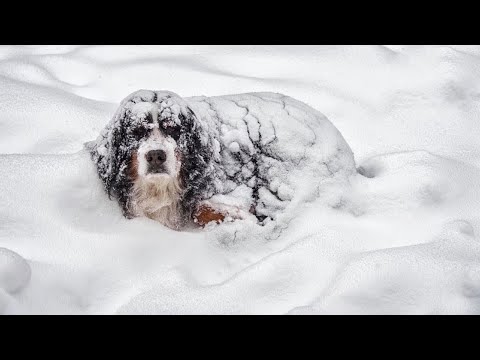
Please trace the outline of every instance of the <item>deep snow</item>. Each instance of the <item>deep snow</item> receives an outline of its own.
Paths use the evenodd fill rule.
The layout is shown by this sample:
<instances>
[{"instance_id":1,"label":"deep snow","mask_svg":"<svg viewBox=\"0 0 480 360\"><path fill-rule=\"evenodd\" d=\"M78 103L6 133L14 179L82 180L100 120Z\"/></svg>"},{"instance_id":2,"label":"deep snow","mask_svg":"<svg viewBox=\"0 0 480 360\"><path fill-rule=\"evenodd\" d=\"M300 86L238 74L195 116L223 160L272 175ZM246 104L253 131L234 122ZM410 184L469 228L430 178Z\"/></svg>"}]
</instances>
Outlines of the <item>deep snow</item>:
<instances>
[{"instance_id":1,"label":"deep snow","mask_svg":"<svg viewBox=\"0 0 480 360\"><path fill-rule=\"evenodd\" d=\"M0 302L0 314L25 313L230 313L302 314L349 313L480 313L480 181L480 127L478 123L480 92L480 46L44 46L4 46L0 48ZM249 92L279 92L301 100L327 116L353 150L361 175L353 177L348 183L332 182L285 217L273 237L239 221L200 231L176 232L145 218L125 220L115 202L109 201L83 144L96 138L114 113L120 101L130 93L141 88L172 90L183 97L224 95Z\"/></svg>"}]
</instances>

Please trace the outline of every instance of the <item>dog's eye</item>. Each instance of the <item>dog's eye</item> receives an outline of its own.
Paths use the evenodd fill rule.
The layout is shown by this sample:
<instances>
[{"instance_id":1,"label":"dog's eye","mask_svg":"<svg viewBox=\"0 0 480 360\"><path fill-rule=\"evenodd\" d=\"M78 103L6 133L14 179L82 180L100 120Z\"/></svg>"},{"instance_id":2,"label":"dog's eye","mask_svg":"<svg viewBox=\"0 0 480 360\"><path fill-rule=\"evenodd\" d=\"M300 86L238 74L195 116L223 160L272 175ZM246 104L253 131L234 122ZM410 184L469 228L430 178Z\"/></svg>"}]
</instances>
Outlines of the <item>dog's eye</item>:
<instances>
[{"instance_id":1,"label":"dog's eye","mask_svg":"<svg viewBox=\"0 0 480 360\"><path fill-rule=\"evenodd\" d=\"M176 126L172 126L174 127L169 127L162 129L163 133L168 136L171 136L174 140L178 140L178 139L180 136L180 128Z\"/></svg>"},{"instance_id":2,"label":"dog's eye","mask_svg":"<svg viewBox=\"0 0 480 360\"><path fill-rule=\"evenodd\" d=\"M138 128L133 129L131 133L132 133L133 136L137 138L141 138L145 136L146 135L148 130L146 128L142 127L138 127Z\"/></svg>"},{"instance_id":3,"label":"dog's eye","mask_svg":"<svg viewBox=\"0 0 480 360\"><path fill-rule=\"evenodd\" d=\"M178 140L178 139L180 136L180 130L177 128L171 128L167 133L167 135L171 136L174 140Z\"/></svg>"},{"instance_id":4,"label":"dog's eye","mask_svg":"<svg viewBox=\"0 0 480 360\"><path fill-rule=\"evenodd\" d=\"M170 136L175 140L179 139L180 133L180 128L178 125L177 126L173 120L162 120L164 121L160 121L160 128L163 133L168 136Z\"/></svg>"}]
</instances>

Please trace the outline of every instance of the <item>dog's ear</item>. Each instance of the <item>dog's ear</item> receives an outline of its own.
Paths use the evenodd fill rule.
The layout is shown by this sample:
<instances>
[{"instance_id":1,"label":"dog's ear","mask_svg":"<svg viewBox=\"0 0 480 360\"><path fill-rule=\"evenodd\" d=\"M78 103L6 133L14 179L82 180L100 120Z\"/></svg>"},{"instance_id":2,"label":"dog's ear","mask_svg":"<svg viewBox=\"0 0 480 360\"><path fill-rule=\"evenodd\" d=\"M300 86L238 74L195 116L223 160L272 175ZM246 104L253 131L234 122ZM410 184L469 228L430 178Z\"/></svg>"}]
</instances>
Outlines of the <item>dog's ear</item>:
<instances>
[{"instance_id":1,"label":"dog's ear","mask_svg":"<svg viewBox=\"0 0 480 360\"><path fill-rule=\"evenodd\" d=\"M129 118L128 112L125 112L124 116L121 117L119 126L112 129L110 143L109 141L110 152L109 150L110 157L109 161L111 167L106 179L106 189L109 197L115 196L122 208L124 215L128 217L129 215L129 196L132 185L133 185L128 174L129 163L131 160L133 148L128 142L127 129Z\"/></svg>"},{"instance_id":2,"label":"dog's ear","mask_svg":"<svg viewBox=\"0 0 480 360\"><path fill-rule=\"evenodd\" d=\"M131 105L135 103L131 97L128 101L124 100L112 119L107 125L95 142L88 143L87 148L90 152L93 160L97 167L97 171L100 178L109 197L117 199L126 217L130 217L129 208L129 195L133 184L128 173L129 164L132 158L132 154L138 145L132 135L132 128L137 125L138 119L132 115L131 109Z\"/></svg>"},{"instance_id":3,"label":"dog's ear","mask_svg":"<svg viewBox=\"0 0 480 360\"><path fill-rule=\"evenodd\" d=\"M180 175L184 184L186 185L183 200L183 204L186 211L191 212L194 208L195 203L201 195L207 192L211 183L209 168L213 157L213 149L209 135L207 130L193 110L187 105L180 116L181 124L181 130L179 139L177 143L181 150L182 154L182 161L180 171Z\"/></svg>"}]
</instances>

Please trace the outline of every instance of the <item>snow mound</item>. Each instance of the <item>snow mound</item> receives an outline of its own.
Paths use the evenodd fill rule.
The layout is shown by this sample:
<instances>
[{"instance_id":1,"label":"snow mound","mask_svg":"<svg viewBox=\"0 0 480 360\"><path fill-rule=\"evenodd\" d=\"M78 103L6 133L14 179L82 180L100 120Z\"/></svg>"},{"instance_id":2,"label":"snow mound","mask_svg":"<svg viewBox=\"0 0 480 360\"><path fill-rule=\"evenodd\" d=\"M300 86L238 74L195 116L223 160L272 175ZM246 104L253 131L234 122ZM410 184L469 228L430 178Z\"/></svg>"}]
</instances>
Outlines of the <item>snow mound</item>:
<instances>
[{"instance_id":1,"label":"snow mound","mask_svg":"<svg viewBox=\"0 0 480 360\"><path fill-rule=\"evenodd\" d=\"M197 204L205 200L218 204L240 206L247 214L250 209L261 222L266 218L276 220L278 214L315 198L319 192L319 187L325 188L328 183L347 182L349 177L356 173L353 153L341 134L324 115L305 104L282 94L270 93L254 93L209 97L182 98L171 91L139 90L126 97L121 103L113 118L95 141L87 144L107 192L121 199L122 208L127 212L124 202L129 195L128 160L152 127L157 123L165 134L174 138L183 158L180 174L184 174L186 187L182 202Z\"/></svg>"},{"instance_id":2,"label":"snow mound","mask_svg":"<svg viewBox=\"0 0 480 360\"><path fill-rule=\"evenodd\" d=\"M30 280L31 274L31 270L29 265L25 259L18 254L5 248L0 248L0 288L3 289L9 293L15 293L20 291L27 285Z\"/></svg>"},{"instance_id":3,"label":"snow mound","mask_svg":"<svg viewBox=\"0 0 480 360\"><path fill-rule=\"evenodd\" d=\"M186 99L202 120L205 127L215 140L219 142L218 153L214 155L219 161L219 165L215 170L215 194L221 194L220 201L233 203L249 189L257 199L256 213L276 220L278 212L287 211L299 205L312 200L318 195L320 187L325 186L327 182L347 182L348 177L356 173L353 153L341 134L323 114L307 105L290 97L275 93L249 93L244 94L210 97L195 97ZM232 195L230 200L224 198L226 194Z\"/></svg>"},{"instance_id":4,"label":"snow mound","mask_svg":"<svg viewBox=\"0 0 480 360\"><path fill-rule=\"evenodd\" d=\"M479 205L477 196L480 192L480 186L477 180L480 173L477 168L465 163L433 154L427 151L415 151L411 152L401 152L376 156L364 161L359 167L359 173L366 177L357 177L356 181L352 183L357 192L362 192L365 197L361 206L364 212L377 213L385 212L387 210L394 212L420 210L432 212L440 212L455 209L462 217L470 213L471 209Z\"/></svg>"},{"instance_id":5,"label":"snow mound","mask_svg":"<svg viewBox=\"0 0 480 360\"><path fill-rule=\"evenodd\" d=\"M476 242L469 223L462 220L447 223L439 234L428 243L424 244L376 251L354 257L340 272L334 285L327 290L321 299L310 306L302 307L292 310L291 314L325 313L370 314L476 314L480 308L480 266L477 261L480 255L480 245Z\"/></svg>"},{"instance_id":6,"label":"snow mound","mask_svg":"<svg viewBox=\"0 0 480 360\"><path fill-rule=\"evenodd\" d=\"M19 153L67 153L82 150L84 142L96 137L101 129L102 122L109 117L115 106L111 104L98 102L83 98L57 88L46 87L7 78L0 76L0 122L0 153L6 154ZM18 141L18 136L22 137L22 141Z\"/></svg>"}]
</instances>

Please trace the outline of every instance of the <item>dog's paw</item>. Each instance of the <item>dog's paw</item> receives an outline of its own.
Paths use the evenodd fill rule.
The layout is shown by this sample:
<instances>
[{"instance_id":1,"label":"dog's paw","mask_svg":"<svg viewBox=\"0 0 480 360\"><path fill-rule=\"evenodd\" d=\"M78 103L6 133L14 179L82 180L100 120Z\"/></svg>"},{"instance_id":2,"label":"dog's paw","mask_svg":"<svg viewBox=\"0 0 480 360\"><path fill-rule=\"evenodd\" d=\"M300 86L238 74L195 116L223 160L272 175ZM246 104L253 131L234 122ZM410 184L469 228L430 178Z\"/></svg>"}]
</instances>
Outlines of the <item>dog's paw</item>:
<instances>
[{"instance_id":1,"label":"dog's paw","mask_svg":"<svg viewBox=\"0 0 480 360\"><path fill-rule=\"evenodd\" d=\"M250 214L235 206L229 206L222 204L218 204L202 203L193 214L193 219L195 223L203 227L209 223L214 222L218 224L227 221L232 221L242 219L244 219Z\"/></svg>"},{"instance_id":2,"label":"dog's paw","mask_svg":"<svg viewBox=\"0 0 480 360\"><path fill-rule=\"evenodd\" d=\"M193 215L193 219L195 223L201 226L204 226L209 223L215 221L216 223L220 223L224 221L225 215L218 211L207 205L203 204L197 208Z\"/></svg>"}]
</instances>

